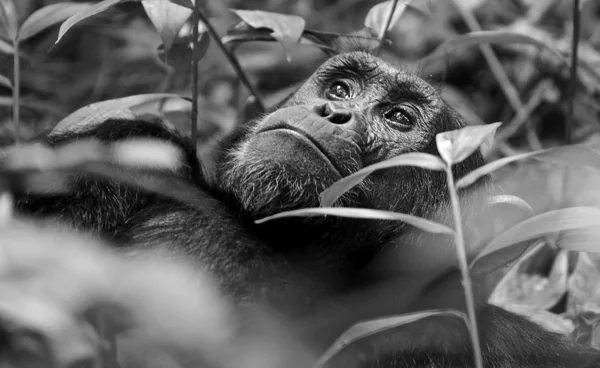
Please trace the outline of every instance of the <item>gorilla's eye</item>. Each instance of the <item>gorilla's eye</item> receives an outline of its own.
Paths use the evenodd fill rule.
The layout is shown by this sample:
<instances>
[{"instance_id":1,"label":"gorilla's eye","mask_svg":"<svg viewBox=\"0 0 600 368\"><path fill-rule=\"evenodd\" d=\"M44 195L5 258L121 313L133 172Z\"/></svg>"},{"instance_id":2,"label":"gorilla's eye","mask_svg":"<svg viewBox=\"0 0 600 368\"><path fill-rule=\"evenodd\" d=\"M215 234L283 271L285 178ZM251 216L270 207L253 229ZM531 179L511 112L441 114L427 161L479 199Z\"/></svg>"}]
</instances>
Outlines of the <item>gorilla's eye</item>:
<instances>
[{"instance_id":1,"label":"gorilla's eye","mask_svg":"<svg viewBox=\"0 0 600 368\"><path fill-rule=\"evenodd\" d=\"M412 119L409 113L402 109L397 107L395 107L384 113L384 118L389 122L394 125L404 127L408 127L412 126Z\"/></svg>"},{"instance_id":2,"label":"gorilla's eye","mask_svg":"<svg viewBox=\"0 0 600 368\"><path fill-rule=\"evenodd\" d=\"M350 98L350 93L351 93L349 85L345 82L341 81L336 81L327 89L326 94L328 98L333 99L340 100L344 100Z\"/></svg>"}]
</instances>

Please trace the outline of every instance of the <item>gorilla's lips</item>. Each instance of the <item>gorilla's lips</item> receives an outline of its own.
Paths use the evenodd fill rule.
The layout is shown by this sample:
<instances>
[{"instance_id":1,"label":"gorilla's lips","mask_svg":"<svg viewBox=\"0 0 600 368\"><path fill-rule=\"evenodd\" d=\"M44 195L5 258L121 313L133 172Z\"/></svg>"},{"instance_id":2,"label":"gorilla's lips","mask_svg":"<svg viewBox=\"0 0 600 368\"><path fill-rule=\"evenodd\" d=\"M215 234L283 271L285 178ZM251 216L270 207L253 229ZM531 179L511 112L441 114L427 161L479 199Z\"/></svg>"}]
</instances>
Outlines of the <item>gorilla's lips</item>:
<instances>
[{"instance_id":1,"label":"gorilla's lips","mask_svg":"<svg viewBox=\"0 0 600 368\"><path fill-rule=\"evenodd\" d=\"M326 163L335 173L342 177L340 168L336 165L335 158L315 139L301 130L291 126L283 124L277 124L279 125L266 128L257 132L257 136L261 136L261 138L267 138L266 135L270 135L274 136L278 144L274 148L276 151L281 150L283 155L282 157L295 155L299 155L305 158L310 158L317 154L319 161ZM298 156L296 158L301 158Z\"/></svg>"}]
</instances>

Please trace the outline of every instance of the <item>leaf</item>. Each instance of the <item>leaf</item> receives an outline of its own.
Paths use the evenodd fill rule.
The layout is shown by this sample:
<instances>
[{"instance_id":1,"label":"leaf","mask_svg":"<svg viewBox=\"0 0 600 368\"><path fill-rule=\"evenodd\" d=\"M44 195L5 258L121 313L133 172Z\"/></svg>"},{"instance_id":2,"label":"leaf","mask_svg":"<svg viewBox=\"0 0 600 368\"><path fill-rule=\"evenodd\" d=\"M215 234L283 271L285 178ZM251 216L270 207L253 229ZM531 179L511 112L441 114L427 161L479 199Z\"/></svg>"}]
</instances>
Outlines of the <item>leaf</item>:
<instances>
[{"instance_id":1,"label":"leaf","mask_svg":"<svg viewBox=\"0 0 600 368\"><path fill-rule=\"evenodd\" d=\"M568 230L560 233L556 242L557 246L563 249L581 252L596 253L600 253L600 227L594 227L596 226L573 230Z\"/></svg>"},{"instance_id":2,"label":"leaf","mask_svg":"<svg viewBox=\"0 0 600 368\"><path fill-rule=\"evenodd\" d=\"M403 221L422 230L433 233L448 234L454 234L453 230L446 226L430 220L411 215L387 211L358 208L343 208L339 207L335 208L329 207L327 208L309 208L282 212L256 221L257 225L275 219L291 217L306 217L325 216L329 215L341 217L368 219L386 220Z\"/></svg>"},{"instance_id":3,"label":"leaf","mask_svg":"<svg viewBox=\"0 0 600 368\"><path fill-rule=\"evenodd\" d=\"M0 37L0 52L10 55L12 55L14 52L14 48L12 44L8 41Z\"/></svg>"},{"instance_id":4,"label":"leaf","mask_svg":"<svg viewBox=\"0 0 600 368\"><path fill-rule=\"evenodd\" d=\"M475 258L471 263L472 266L476 261L485 256L513 244L532 239L543 235L566 230L570 230L588 227L600 227L600 209L592 207L573 207L551 211L530 218L512 227L501 234L484 248Z\"/></svg>"},{"instance_id":5,"label":"leaf","mask_svg":"<svg viewBox=\"0 0 600 368\"><path fill-rule=\"evenodd\" d=\"M191 9L187 8L165 0L143 0L142 4L147 14L160 36L164 46L165 53L167 55L173 43L182 27L190 17L192 13Z\"/></svg>"},{"instance_id":6,"label":"leaf","mask_svg":"<svg viewBox=\"0 0 600 368\"><path fill-rule=\"evenodd\" d=\"M461 162L475 152L481 145L485 145L492 141L494 133L501 123L493 123L487 125L469 126L456 130L443 132L436 135L436 140L437 148L441 156L448 165L452 165Z\"/></svg>"},{"instance_id":7,"label":"leaf","mask_svg":"<svg viewBox=\"0 0 600 368\"><path fill-rule=\"evenodd\" d=\"M92 125L102 122L110 118L118 118L131 119L136 117L129 109L130 108L145 103L160 99L169 98L182 98L178 95L162 93L157 94L146 94L130 96L122 98L104 101L99 102L82 107L61 121L54 127L53 132L69 131L76 127Z\"/></svg>"},{"instance_id":8,"label":"leaf","mask_svg":"<svg viewBox=\"0 0 600 368\"><path fill-rule=\"evenodd\" d=\"M338 181L325 190L320 194L321 204L324 208L332 206L338 198L353 187L357 185L365 179L368 175L377 170L387 168L405 166L414 166L432 170L437 170L442 171L446 168L444 162L438 157L430 154L418 152L412 152L397 156L392 158L366 167Z\"/></svg>"},{"instance_id":9,"label":"leaf","mask_svg":"<svg viewBox=\"0 0 600 368\"><path fill-rule=\"evenodd\" d=\"M13 88L12 82L5 76L0 74L0 86L3 86L8 88L11 89Z\"/></svg>"},{"instance_id":10,"label":"leaf","mask_svg":"<svg viewBox=\"0 0 600 368\"><path fill-rule=\"evenodd\" d=\"M469 173L458 180L456 184L458 189L467 187L481 177L490 173L513 162L529 158L537 159L542 161L560 164L583 166L595 169L600 171L600 154L591 148L584 145L572 145L566 146L555 147L543 150L516 155L497 160L489 163Z\"/></svg>"},{"instance_id":11,"label":"leaf","mask_svg":"<svg viewBox=\"0 0 600 368\"><path fill-rule=\"evenodd\" d=\"M391 30L397 22L410 2L410 0L404 1L398 1L391 20L386 30L383 30L392 9L394 1L393 0L390 0L377 4L370 9L365 19L364 26L376 30L380 30L380 33Z\"/></svg>"},{"instance_id":12,"label":"leaf","mask_svg":"<svg viewBox=\"0 0 600 368\"><path fill-rule=\"evenodd\" d=\"M55 44L59 42L69 29L78 23L99 13L104 11L112 6L122 2L133 1L135 0L105 0L95 4L87 9L69 17L66 21L62 23L60 27L58 36Z\"/></svg>"},{"instance_id":13,"label":"leaf","mask_svg":"<svg viewBox=\"0 0 600 368\"><path fill-rule=\"evenodd\" d=\"M20 41L23 41L34 36L43 30L87 9L91 8L95 4L91 3L85 3L63 2L46 6L36 11L27 18L21 27L18 37Z\"/></svg>"},{"instance_id":14,"label":"leaf","mask_svg":"<svg viewBox=\"0 0 600 368\"><path fill-rule=\"evenodd\" d=\"M322 367L334 356L352 343L369 336L397 327L415 322L419 320L431 317L438 316L456 317L462 319L468 326L468 321L465 314L456 310L430 310L396 316L382 318L358 323L354 325L344 332L323 354L314 365L314 368L318 368Z\"/></svg>"},{"instance_id":15,"label":"leaf","mask_svg":"<svg viewBox=\"0 0 600 368\"><path fill-rule=\"evenodd\" d=\"M13 43L17 41L18 27L18 15L16 9L14 5L13 0L0 0L0 33L8 37Z\"/></svg>"},{"instance_id":16,"label":"leaf","mask_svg":"<svg viewBox=\"0 0 600 368\"><path fill-rule=\"evenodd\" d=\"M253 10L243 10L231 9L236 15L242 19L245 23L254 28L267 28L272 30L271 36L280 42L286 52L288 63L291 59L287 50L291 44L297 43L302 35L305 25L305 21L302 17L291 15Z\"/></svg>"},{"instance_id":17,"label":"leaf","mask_svg":"<svg viewBox=\"0 0 600 368\"><path fill-rule=\"evenodd\" d=\"M466 47L475 45L488 44L516 43L533 45L539 48L544 48L549 50L556 55L562 60L566 62L562 54L557 50L548 44L526 35L507 31L474 31L460 36L454 37L441 44L441 45L425 57L421 59L421 64L425 65L439 56L444 54L450 50L453 51L461 47Z\"/></svg>"}]
</instances>

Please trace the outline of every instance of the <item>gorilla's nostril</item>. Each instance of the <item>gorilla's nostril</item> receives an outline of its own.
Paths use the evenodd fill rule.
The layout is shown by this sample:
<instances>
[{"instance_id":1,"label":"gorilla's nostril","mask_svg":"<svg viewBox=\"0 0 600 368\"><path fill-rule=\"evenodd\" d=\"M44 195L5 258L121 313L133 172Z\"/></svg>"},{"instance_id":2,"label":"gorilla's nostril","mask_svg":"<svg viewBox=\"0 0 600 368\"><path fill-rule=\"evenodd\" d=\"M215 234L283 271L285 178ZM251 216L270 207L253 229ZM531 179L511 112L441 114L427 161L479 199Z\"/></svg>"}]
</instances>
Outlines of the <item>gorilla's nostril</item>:
<instances>
[{"instance_id":1,"label":"gorilla's nostril","mask_svg":"<svg viewBox=\"0 0 600 368\"><path fill-rule=\"evenodd\" d=\"M325 118L331 122L331 123L339 125L344 124L348 122L352 119L352 117L351 113L347 112L334 112Z\"/></svg>"}]
</instances>

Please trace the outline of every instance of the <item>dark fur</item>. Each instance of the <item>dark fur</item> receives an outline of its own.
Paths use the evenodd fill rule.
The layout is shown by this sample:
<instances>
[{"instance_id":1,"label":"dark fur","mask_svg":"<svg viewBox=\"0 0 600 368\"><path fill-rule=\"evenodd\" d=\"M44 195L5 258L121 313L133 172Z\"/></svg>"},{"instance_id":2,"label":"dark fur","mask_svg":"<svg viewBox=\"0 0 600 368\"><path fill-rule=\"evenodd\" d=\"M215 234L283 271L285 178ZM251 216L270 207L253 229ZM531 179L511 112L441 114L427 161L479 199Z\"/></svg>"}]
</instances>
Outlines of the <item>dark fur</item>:
<instances>
[{"instance_id":1,"label":"dark fur","mask_svg":"<svg viewBox=\"0 0 600 368\"><path fill-rule=\"evenodd\" d=\"M256 226L253 220L285 210L319 206L318 193L340 178L371 164L406 152L419 151L436 154L435 134L465 126L462 118L442 101L434 88L412 74L361 52L334 57L324 64L303 87L273 112L242 127L222 143L222 150L216 156L217 169L214 176L204 175L189 142L160 124L151 122L110 120L86 130L48 136L47 144L59 145L87 135L108 143L135 137L150 137L170 141L182 150L186 162L174 175L197 188L202 205L193 206L128 185L84 176L76 178L68 195L51 197L25 195L19 198L18 207L25 213L54 216L85 230L90 230L132 249L158 248L191 261L216 275L225 291L243 301L266 301L284 314L308 313L311 304L327 295L353 289L366 280L364 272L376 255L392 245L411 246L419 238L405 226L394 222L323 218L280 220ZM600 356L595 351L574 346L518 316L484 304L478 310L487 367L584 367L600 362ZM343 205L390 210L443 220L448 200L444 174L409 167L376 172L339 202ZM442 331L434 344L415 343L420 330L406 338L395 332L391 334L391 341L403 340L389 351L384 343L377 354L366 354L366 362L341 357L339 366L416 367L463 367L473 365L467 332L461 323L440 323ZM322 90L338 78L350 79L361 88L361 93L351 100L333 102L326 99ZM382 112L399 101L411 108L414 127L392 127L381 118ZM478 151L454 169L457 178L484 163ZM283 124L308 138L321 150L316 150L297 136L282 132L264 132ZM343 112L353 111L352 120L342 124L335 123L339 117L323 118L332 109ZM450 259L437 276L441 276L454 266ZM486 191L488 183L484 179L477 187ZM370 347L373 341L366 340L362 345ZM343 323L335 328L349 327ZM394 290L402 295L403 288Z\"/></svg>"}]
</instances>

